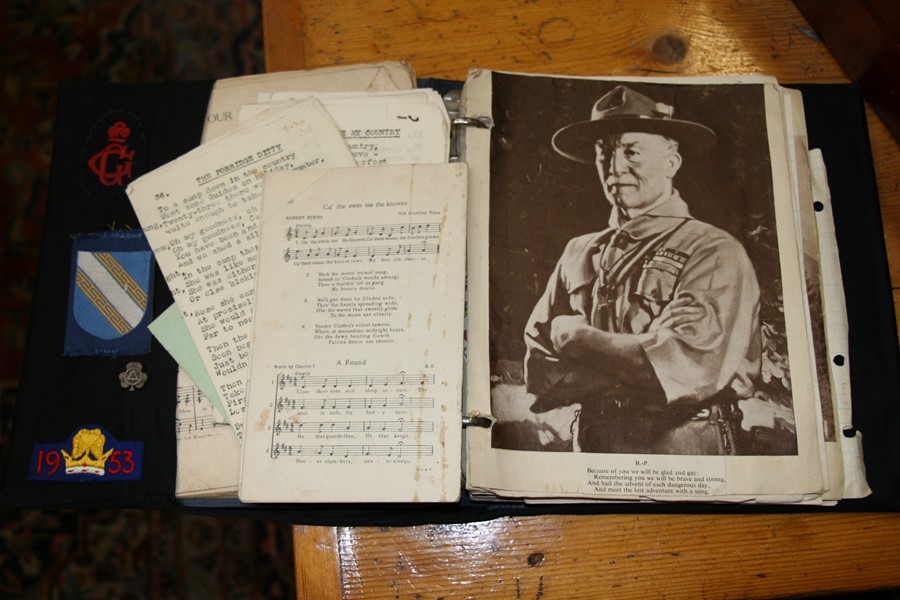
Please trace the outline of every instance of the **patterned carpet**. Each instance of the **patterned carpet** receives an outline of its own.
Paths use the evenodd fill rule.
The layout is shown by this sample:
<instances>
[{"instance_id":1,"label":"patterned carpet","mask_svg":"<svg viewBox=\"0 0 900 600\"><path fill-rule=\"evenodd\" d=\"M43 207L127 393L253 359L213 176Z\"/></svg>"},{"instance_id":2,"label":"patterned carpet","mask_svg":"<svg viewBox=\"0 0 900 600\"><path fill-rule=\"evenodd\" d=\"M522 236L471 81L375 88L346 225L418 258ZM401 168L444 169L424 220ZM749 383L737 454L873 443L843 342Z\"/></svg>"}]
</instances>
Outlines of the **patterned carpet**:
<instances>
[{"instance_id":1,"label":"patterned carpet","mask_svg":"<svg viewBox=\"0 0 900 600\"><path fill-rule=\"evenodd\" d=\"M0 463L4 457L13 413L46 198L58 82L69 78L126 82L226 77L263 71L260 0L8 0L0 6L3 78L0 90L0 229L0 402ZM212 519L167 511L11 511L0 514L0 598L294 598L291 533L288 524L240 519Z\"/></svg>"}]
</instances>

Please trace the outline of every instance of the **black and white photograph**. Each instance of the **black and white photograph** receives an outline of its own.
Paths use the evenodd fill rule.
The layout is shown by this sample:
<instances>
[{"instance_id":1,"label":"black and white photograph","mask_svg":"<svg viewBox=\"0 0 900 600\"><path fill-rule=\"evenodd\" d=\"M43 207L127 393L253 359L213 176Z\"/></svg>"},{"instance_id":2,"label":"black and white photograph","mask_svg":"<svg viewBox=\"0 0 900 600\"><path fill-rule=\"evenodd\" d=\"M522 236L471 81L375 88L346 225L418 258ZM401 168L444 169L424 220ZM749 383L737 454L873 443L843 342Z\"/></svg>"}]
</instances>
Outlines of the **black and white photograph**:
<instances>
[{"instance_id":1,"label":"black and white photograph","mask_svg":"<svg viewBox=\"0 0 900 600\"><path fill-rule=\"evenodd\" d=\"M695 84L515 76L493 73L492 96L494 122L490 146L490 344L492 448L525 451L689 455L797 455L797 445L770 156L763 85Z\"/></svg>"}]
</instances>

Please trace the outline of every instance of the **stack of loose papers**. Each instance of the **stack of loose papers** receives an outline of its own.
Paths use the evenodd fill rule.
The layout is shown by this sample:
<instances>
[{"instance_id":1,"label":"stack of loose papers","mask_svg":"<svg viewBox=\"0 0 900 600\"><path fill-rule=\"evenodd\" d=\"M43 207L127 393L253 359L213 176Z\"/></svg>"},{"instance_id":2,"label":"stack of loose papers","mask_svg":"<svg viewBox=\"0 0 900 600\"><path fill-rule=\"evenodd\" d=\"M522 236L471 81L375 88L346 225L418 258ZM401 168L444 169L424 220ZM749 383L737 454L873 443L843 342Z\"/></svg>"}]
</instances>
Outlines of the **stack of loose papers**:
<instances>
[{"instance_id":1,"label":"stack of loose papers","mask_svg":"<svg viewBox=\"0 0 900 600\"><path fill-rule=\"evenodd\" d=\"M183 369L178 392L178 497L233 495L239 488L242 499L256 501L416 501L455 500L459 493L466 166L448 163L450 119L437 92L413 88L414 78L404 64L383 64L225 80L213 91L203 145L134 182L127 192L176 302L151 327ZM359 481L384 478L385 472L411 485L384 487L376 499L360 495ZM310 472L324 466L344 475L311 485Z\"/></svg>"}]
</instances>

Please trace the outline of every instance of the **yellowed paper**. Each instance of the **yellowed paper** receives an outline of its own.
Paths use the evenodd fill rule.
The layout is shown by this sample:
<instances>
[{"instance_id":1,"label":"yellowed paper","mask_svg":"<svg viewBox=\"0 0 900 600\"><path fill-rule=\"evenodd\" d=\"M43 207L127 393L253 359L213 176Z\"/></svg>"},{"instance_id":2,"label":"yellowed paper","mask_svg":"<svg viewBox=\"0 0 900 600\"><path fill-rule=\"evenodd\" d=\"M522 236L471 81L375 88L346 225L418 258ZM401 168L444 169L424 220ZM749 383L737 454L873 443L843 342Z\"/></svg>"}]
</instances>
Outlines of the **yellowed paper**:
<instances>
[{"instance_id":1,"label":"yellowed paper","mask_svg":"<svg viewBox=\"0 0 900 600\"><path fill-rule=\"evenodd\" d=\"M212 496L219 497L236 496L240 471L240 444L231 427L218 419L213 406L185 372L179 369L178 378L176 416L177 462L175 497L182 498Z\"/></svg>"},{"instance_id":2,"label":"yellowed paper","mask_svg":"<svg viewBox=\"0 0 900 600\"><path fill-rule=\"evenodd\" d=\"M136 180L126 191L166 280L239 439L243 436L246 378L249 362L262 175L267 171L304 169L355 164L332 120L316 100L306 100L273 110Z\"/></svg>"},{"instance_id":3,"label":"yellowed paper","mask_svg":"<svg viewBox=\"0 0 900 600\"><path fill-rule=\"evenodd\" d=\"M245 502L446 502L458 500L460 481L462 364L465 251L466 166L461 164L403 165L267 175L265 180L246 438L239 498Z\"/></svg>"},{"instance_id":4,"label":"yellowed paper","mask_svg":"<svg viewBox=\"0 0 900 600\"><path fill-rule=\"evenodd\" d=\"M788 145L794 143L793 133L785 134L782 91L770 77L665 79L557 78L549 76L507 76L505 94L516 84L533 92L530 103L553 101L555 111L493 114L497 101L492 72L472 71L464 91L463 104L467 117L486 117L495 123L494 131L466 128L465 156L470 165L468 385L467 412L489 415L496 421L490 430L467 429L467 484L474 493L506 497L588 499L819 503L828 484L822 475L821 413L813 398L814 376L811 367L799 246L795 226ZM749 125L720 120L715 132L752 160L763 151L772 157L758 167L752 162L731 165L746 181L749 199L738 192L711 198L708 205L695 206L705 184L723 175L696 167L699 156L683 157L694 167L692 180L676 179L675 189L695 191L684 198L693 216L702 210L725 222L751 201L769 211L766 223L776 249L765 268L778 275L777 286L765 279L767 298L782 299L785 315L782 332L766 330L768 347L754 393L738 400L741 429L751 443L743 455L729 455L731 439L722 432L718 454L679 454L676 449L650 454L585 452L578 449L578 420L587 403L538 413L529 410L535 401L522 382L522 354L514 354L516 339L524 337L524 323L507 316L517 309L515 295L507 290L505 302L491 303L505 269L523 269L518 295L540 294L566 242L544 256L538 245L565 224L560 217L578 190L566 187L572 169L550 146L554 132L565 125L590 118L592 104L616 85L634 86L656 98L661 115L674 106L677 120L690 90L705 90L723 99L746 90L757 111L755 128L764 141L749 148L738 130ZM571 238L604 229L606 216L598 218L606 202L593 164L581 165L598 205L573 214ZM532 231L517 222L517 213L542 215L547 226L534 233L535 243L520 247L498 239L494 232ZM497 214L489 210L495 194L515 190L519 205ZM703 93L692 95L694 119L703 121ZM696 431L717 431L702 425L711 413L697 409ZM577 113L562 98L573 97L586 89ZM501 347L508 355L489 355L488 332L501 337L490 339L490 348ZM547 130L544 138L528 138L540 126ZM720 179L718 189L729 190L734 182ZM748 228L748 240L765 230ZM780 315L767 305L767 318ZM525 428L504 419L521 420ZM556 183L557 191L540 186ZM728 226L739 229L736 217ZM501 117L504 129L495 129ZM761 180L771 183L756 188Z\"/></svg>"},{"instance_id":5,"label":"yellowed paper","mask_svg":"<svg viewBox=\"0 0 900 600\"><path fill-rule=\"evenodd\" d=\"M843 498L859 498L872 494L867 482L862 450L862 433L854 430L853 423L850 378L849 333L839 255L837 245L826 170L821 151L815 149L809 153L813 185L812 190L814 199L822 207L816 214L822 264L823 297L827 335L828 363L831 373L835 398L835 408L837 416L836 433L841 442L843 474Z\"/></svg>"},{"instance_id":6,"label":"yellowed paper","mask_svg":"<svg viewBox=\"0 0 900 600\"><path fill-rule=\"evenodd\" d=\"M448 162L450 130L449 117L440 97L431 89L385 94L303 94L297 93L273 95L280 101L313 97L321 102L337 125L358 166L375 166L389 164L437 163ZM242 105L238 118L241 122L277 105L277 101Z\"/></svg>"},{"instance_id":7,"label":"yellowed paper","mask_svg":"<svg viewBox=\"0 0 900 600\"><path fill-rule=\"evenodd\" d=\"M237 116L241 105L256 102L259 94L299 91L312 92L367 92L405 90L417 87L414 72L408 64L400 62L382 62L367 64L358 64L310 70L281 72L222 79L215 82L209 102L202 139L205 143L237 126Z\"/></svg>"}]
</instances>

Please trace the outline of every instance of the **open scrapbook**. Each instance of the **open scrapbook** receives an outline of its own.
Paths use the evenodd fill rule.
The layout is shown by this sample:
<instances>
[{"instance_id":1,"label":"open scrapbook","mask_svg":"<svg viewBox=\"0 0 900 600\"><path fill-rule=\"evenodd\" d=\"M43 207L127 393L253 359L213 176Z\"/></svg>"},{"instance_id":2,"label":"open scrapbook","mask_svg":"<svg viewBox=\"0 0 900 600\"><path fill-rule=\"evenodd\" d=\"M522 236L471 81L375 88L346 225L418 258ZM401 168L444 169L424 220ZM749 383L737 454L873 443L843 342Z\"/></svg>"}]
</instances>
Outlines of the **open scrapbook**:
<instances>
[{"instance_id":1,"label":"open scrapbook","mask_svg":"<svg viewBox=\"0 0 900 600\"><path fill-rule=\"evenodd\" d=\"M862 340L858 306L877 311L881 334L894 332L883 273L860 287L844 263L859 248L841 232L845 203L858 224L879 211L873 188L852 199L836 195L834 181L871 177L871 166L829 160L868 147L820 124L820 113L859 108L859 97L849 85L796 91L765 77L645 78L562 77L472 70L453 118L436 90L419 87L407 64L387 63L225 80L188 88L173 83L150 96L133 89L72 84L61 95L52 195L14 445L2 496L8 505L154 504L232 498L231 505L381 506L384 502L525 508L693 503L896 506L895 461L863 463L864 451L897 458L897 447L885 428L898 422L896 336ZM63 164L66 149L84 143L78 127L97 143L81 153L87 166ZM877 275L885 250L871 246L862 261ZM67 373L83 387L72 395L67 381L44 377L43 372ZM193 124L189 132L170 119L177 106ZM79 180L74 200L63 196Z\"/></svg>"}]
</instances>

